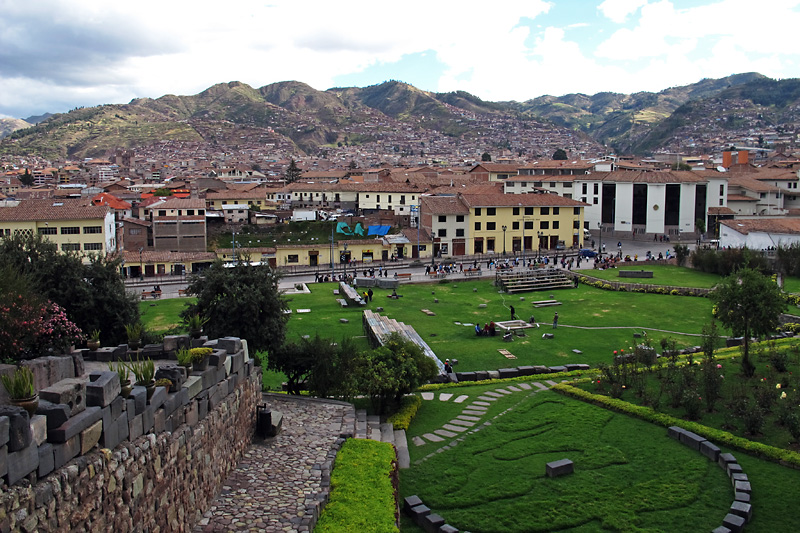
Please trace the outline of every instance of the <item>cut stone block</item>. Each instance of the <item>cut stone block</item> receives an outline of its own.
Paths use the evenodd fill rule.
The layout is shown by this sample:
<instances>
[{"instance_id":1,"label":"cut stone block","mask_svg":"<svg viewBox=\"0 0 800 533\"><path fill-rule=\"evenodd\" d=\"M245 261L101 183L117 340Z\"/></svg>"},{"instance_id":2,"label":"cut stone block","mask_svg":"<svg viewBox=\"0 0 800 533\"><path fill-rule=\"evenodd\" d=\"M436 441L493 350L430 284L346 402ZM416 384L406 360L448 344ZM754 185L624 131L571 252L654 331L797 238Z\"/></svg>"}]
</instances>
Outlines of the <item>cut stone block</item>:
<instances>
[{"instance_id":1,"label":"cut stone block","mask_svg":"<svg viewBox=\"0 0 800 533\"><path fill-rule=\"evenodd\" d=\"M29 416L27 411L19 407L8 405L0 405L0 417L5 417L8 421L8 434L7 443L9 452L16 452L28 447L31 444L33 436L31 430Z\"/></svg>"},{"instance_id":2,"label":"cut stone block","mask_svg":"<svg viewBox=\"0 0 800 533\"><path fill-rule=\"evenodd\" d=\"M38 447L39 463L37 472L37 476L41 479L53 471L55 467L55 463L53 445L49 443L44 443Z\"/></svg>"},{"instance_id":3,"label":"cut stone block","mask_svg":"<svg viewBox=\"0 0 800 533\"><path fill-rule=\"evenodd\" d=\"M734 501L730 508L730 513L735 514L744 518L746 523L751 521L752 515L752 507L750 503L746 503L738 501Z\"/></svg>"},{"instance_id":4,"label":"cut stone block","mask_svg":"<svg viewBox=\"0 0 800 533\"><path fill-rule=\"evenodd\" d=\"M475 371L476 381L481 381L489 379L489 372L487 371Z\"/></svg>"},{"instance_id":5,"label":"cut stone block","mask_svg":"<svg viewBox=\"0 0 800 533\"><path fill-rule=\"evenodd\" d=\"M511 378L519 376L518 368L503 368L498 370L499 376L500 379L504 379Z\"/></svg>"},{"instance_id":6,"label":"cut stone block","mask_svg":"<svg viewBox=\"0 0 800 533\"><path fill-rule=\"evenodd\" d=\"M409 512L409 516L413 519L415 523L420 524L420 520L424 517L430 514L430 509L423 504L411 508Z\"/></svg>"},{"instance_id":7,"label":"cut stone block","mask_svg":"<svg viewBox=\"0 0 800 533\"><path fill-rule=\"evenodd\" d=\"M69 406L70 410L70 416L75 416L86 408L86 382L81 378L68 379L63 380L40 391L39 394L40 398L55 404L65 404Z\"/></svg>"},{"instance_id":8,"label":"cut stone block","mask_svg":"<svg viewBox=\"0 0 800 533\"><path fill-rule=\"evenodd\" d=\"M749 493L741 492L735 492L734 497L734 501L739 501L745 503L750 503L751 499L751 495Z\"/></svg>"},{"instance_id":9,"label":"cut stone block","mask_svg":"<svg viewBox=\"0 0 800 533\"><path fill-rule=\"evenodd\" d=\"M731 533L731 530L724 526L719 526L712 531L712 533Z\"/></svg>"},{"instance_id":10,"label":"cut stone block","mask_svg":"<svg viewBox=\"0 0 800 533\"><path fill-rule=\"evenodd\" d=\"M548 369L549 373L556 373L565 372L568 370L566 366L549 366Z\"/></svg>"},{"instance_id":11,"label":"cut stone block","mask_svg":"<svg viewBox=\"0 0 800 533\"><path fill-rule=\"evenodd\" d=\"M186 378L183 367L173 364L161 365L156 371L155 376L156 381L163 379L169 379L173 384L170 390L173 392L181 389L182 386Z\"/></svg>"},{"instance_id":12,"label":"cut stone block","mask_svg":"<svg viewBox=\"0 0 800 533\"><path fill-rule=\"evenodd\" d=\"M714 462L718 461L719 454L721 453L719 447L708 441L700 442L700 452L709 459Z\"/></svg>"},{"instance_id":13,"label":"cut stone block","mask_svg":"<svg viewBox=\"0 0 800 533\"><path fill-rule=\"evenodd\" d=\"M556 461L546 463L546 475L549 477L558 477L570 474L574 472L574 462L568 459L563 459Z\"/></svg>"},{"instance_id":14,"label":"cut stone block","mask_svg":"<svg viewBox=\"0 0 800 533\"><path fill-rule=\"evenodd\" d=\"M439 429L434 431L434 433L440 436L447 438L452 438L457 436L457 433L453 433L453 432L442 429Z\"/></svg>"},{"instance_id":15,"label":"cut stone block","mask_svg":"<svg viewBox=\"0 0 800 533\"><path fill-rule=\"evenodd\" d=\"M742 492L750 494L752 493L751 485L749 482L737 481L734 484L734 490L737 492Z\"/></svg>"},{"instance_id":16,"label":"cut stone block","mask_svg":"<svg viewBox=\"0 0 800 533\"><path fill-rule=\"evenodd\" d=\"M444 439L441 437L432 433L427 433L422 435L424 438L432 442L442 442Z\"/></svg>"},{"instance_id":17,"label":"cut stone block","mask_svg":"<svg viewBox=\"0 0 800 533\"><path fill-rule=\"evenodd\" d=\"M38 446L32 445L15 452L9 453L7 462L8 466L7 476L9 485L12 485L24 477L38 469L39 463Z\"/></svg>"},{"instance_id":18,"label":"cut stone block","mask_svg":"<svg viewBox=\"0 0 800 533\"><path fill-rule=\"evenodd\" d=\"M686 431L684 429L678 426L672 426L668 428L668 436L676 440L680 440L680 436Z\"/></svg>"},{"instance_id":19,"label":"cut stone block","mask_svg":"<svg viewBox=\"0 0 800 533\"><path fill-rule=\"evenodd\" d=\"M115 398L119 396L121 389L119 377L116 372L107 371L90 374L90 382L86 384L86 405L93 406L105 407L111 403Z\"/></svg>"},{"instance_id":20,"label":"cut stone block","mask_svg":"<svg viewBox=\"0 0 800 533\"><path fill-rule=\"evenodd\" d=\"M422 500L416 495L414 495L405 498L403 502L403 512L408 515L409 515L412 508L423 504Z\"/></svg>"},{"instance_id":21,"label":"cut stone block","mask_svg":"<svg viewBox=\"0 0 800 533\"><path fill-rule=\"evenodd\" d=\"M190 399L196 397L202 390L202 377L195 375L191 375L193 376L189 376L183 386L187 391L188 395Z\"/></svg>"},{"instance_id":22,"label":"cut stone block","mask_svg":"<svg viewBox=\"0 0 800 533\"><path fill-rule=\"evenodd\" d=\"M727 463L736 463L737 461L734 455L727 453L721 453L718 458L718 464L723 470L727 471Z\"/></svg>"},{"instance_id":23,"label":"cut stone block","mask_svg":"<svg viewBox=\"0 0 800 533\"><path fill-rule=\"evenodd\" d=\"M85 455L99 442L103 429L102 420L99 420L80 433L81 441L81 455Z\"/></svg>"},{"instance_id":24,"label":"cut stone block","mask_svg":"<svg viewBox=\"0 0 800 533\"><path fill-rule=\"evenodd\" d=\"M77 435L63 443L53 445L54 457L54 468L59 469L69 461L78 455L80 451L80 436Z\"/></svg>"},{"instance_id":25,"label":"cut stone block","mask_svg":"<svg viewBox=\"0 0 800 533\"><path fill-rule=\"evenodd\" d=\"M41 445L47 440L47 421L45 416L41 415L34 415L30 421L30 425L33 441L37 447Z\"/></svg>"},{"instance_id":26,"label":"cut stone block","mask_svg":"<svg viewBox=\"0 0 800 533\"><path fill-rule=\"evenodd\" d=\"M143 426L143 414L138 414L131 419L133 420L129 420L129 439L132 441L138 438L142 435L144 431Z\"/></svg>"},{"instance_id":27,"label":"cut stone block","mask_svg":"<svg viewBox=\"0 0 800 533\"><path fill-rule=\"evenodd\" d=\"M680 442L690 448L696 451L700 451L700 444L708 439L689 431L684 431L680 436Z\"/></svg>"},{"instance_id":28,"label":"cut stone block","mask_svg":"<svg viewBox=\"0 0 800 533\"><path fill-rule=\"evenodd\" d=\"M733 533L740 533L744 530L745 520L743 517L733 514L729 513L724 517L723 522L723 526L727 527Z\"/></svg>"},{"instance_id":29,"label":"cut stone block","mask_svg":"<svg viewBox=\"0 0 800 533\"><path fill-rule=\"evenodd\" d=\"M82 412L72 417L59 427L48 432L48 441L54 443L63 443L79 434L96 422L102 418L102 411L100 407L94 406L88 407Z\"/></svg>"},{"instance_id":30,"label":"cut stone block","mask_svg":"<svg viewBox=\"0 0 800 533\"><path fill-rule=\"evenodd\" d=\"M727 475L732 478L733 474L742 474L743 470L741 466L737 463L728 463L727 468Z\"/></svg>"},{"instance_id":31,"label":"cut stone block","mask_svg":"<svg viewBox=\"0 0 800 533\"><path fill-rule=\"evenodd\" d=\"M436 514L428 514L421 519L420 526L424 529L426 533L438 533L440 527L444 525L445 521L440 515Z\"/></svg>"}]
</instances>

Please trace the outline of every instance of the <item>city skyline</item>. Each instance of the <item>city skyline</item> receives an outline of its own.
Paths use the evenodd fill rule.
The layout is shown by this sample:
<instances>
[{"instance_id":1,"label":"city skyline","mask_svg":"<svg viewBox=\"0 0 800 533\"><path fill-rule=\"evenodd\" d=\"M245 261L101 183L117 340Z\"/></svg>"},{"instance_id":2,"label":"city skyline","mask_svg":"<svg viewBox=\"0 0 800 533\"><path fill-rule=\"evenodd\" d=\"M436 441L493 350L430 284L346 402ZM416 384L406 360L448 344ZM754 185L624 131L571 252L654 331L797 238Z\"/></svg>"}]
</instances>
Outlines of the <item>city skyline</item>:
<instances>
[{"instance_id":1,"label":"city skyline","mask_svg":"<svg viewBox=\"0 0 800 533\"><path fill-rule=\"evenodd\" d=\"M413 0L389 11L385 5L363 2L298 4L280 0L260 5L245 1L199 7L182 1L108 4L91 1L47 0L33 3L16 0L0 0L0 95L0 116L23 118L48 112L65 112L73 107L126 102L138 97L156 98L165 94L195 94L216 83L238 80L255 87L295 79L321 90L339 86L368 86L394 78L431 92L463 90L490 101L531 99L545 94L654 91L753 70L774 78L796 77L800 57L790 41L800 17L800 0L775 0L766 11L741 0L578 0L567 3L538 0L511 0L487 6L476 2L431 4Z\"/></svg>"}]
</instances>

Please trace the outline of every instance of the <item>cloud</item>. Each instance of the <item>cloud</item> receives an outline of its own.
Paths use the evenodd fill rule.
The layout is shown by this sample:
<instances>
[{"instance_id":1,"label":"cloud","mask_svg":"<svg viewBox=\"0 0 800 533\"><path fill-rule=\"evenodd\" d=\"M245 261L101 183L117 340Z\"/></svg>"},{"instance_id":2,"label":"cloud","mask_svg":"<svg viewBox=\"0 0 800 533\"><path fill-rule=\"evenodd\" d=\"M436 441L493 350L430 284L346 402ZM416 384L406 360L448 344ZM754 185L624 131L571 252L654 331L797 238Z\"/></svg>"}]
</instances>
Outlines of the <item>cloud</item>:
<instances>
[{"instance_id":1,"label":"cloud","mask_svg":"<svg viewBox=\"0 0 800 533\"><path fill-rule=\"evenodd\" d=\"M647 4L647 0L606 0L596 8L605 16L614 22L620 24L625 22L629 15L633 14L641 7Z\"/></svg>"}]
</instances>

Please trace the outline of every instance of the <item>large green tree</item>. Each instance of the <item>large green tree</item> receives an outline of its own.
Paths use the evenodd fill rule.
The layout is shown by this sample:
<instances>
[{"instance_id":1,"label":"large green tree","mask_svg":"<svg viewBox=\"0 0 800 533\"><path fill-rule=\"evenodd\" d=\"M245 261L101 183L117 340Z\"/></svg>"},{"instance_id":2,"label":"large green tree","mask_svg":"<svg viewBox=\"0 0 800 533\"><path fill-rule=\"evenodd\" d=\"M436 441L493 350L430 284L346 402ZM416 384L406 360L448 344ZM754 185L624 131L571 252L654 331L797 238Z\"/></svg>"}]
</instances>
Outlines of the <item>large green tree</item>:
<instances>
[{"instance_id":1,"label":"large green tree","mask_svg":"<svg viewBox=\"0 0 800 533\"><path fill-rule=\"evenodd\" d=\"M288 317L284 312L288 307L287 302L278 289L279 274L267 265L253 265L245 258L232 267L226 267L221 261L217 261L201 273L191 277L187 289L188 294L198 297L195 304L189 304L181 315L185 317L197 313L208 319L205 330L211 337L234 336L246 339L252 352L263 351L271 352L284 344L285 328Z\"/></svg>"},{"instance_id":2,"label":"large green tree","mask_svg":"<svg viewBox=\"0 0 800 533\"><path fill-rule=\"evenodd\" d=\"M363 357L360 351L356 348L352 339L343 339L338 343L317 335L312 338L301 338L296 341L289 341L268 354L267 367L271 370L282 372L286 375L288 393L299 395L302 390L308 390L311 394L321 397L334 397L349 400L357 393L356 384L357 370Z\"/></svg>"},{"instance_id":3,"label":"large green tree","mask_svg":"<svg viewBox=\"0 0 800 533\"><path fill-rule=\"evenodd\" d=\"M733 273L722 280L708 296L715 305L715 314L721 323L731 329L734 335L743 336L742 361L741 365L744 375L751 378L755 371L755 366L750 359L749 354L750 337L764 335L774 332L779 323L779 316L785 308L786 304L778 287L770 278L752 269L744 268Z\"/></svg>"},{"instance_id":4,"label":"large green tree","mask_svg":"<svg viewBox=\"0 0 800 533\"><path fill-rule=\"evenodd\" d=\"M139 321L139 310L135 295L126 292L120 273L121 259L96 255L91 257L86 265L77 254L59 252L55 244L38 235L17 234L0 240L0 267L6 266L30 280L34 290L44 298L57 304L65 310L68 318L85 333L100 329L103 342L113 343L122 342L126 338L124 325Z\"/></svg>"},{"instance_id":5,"label":"large green tree","mask_svg":"<svg viewBox=\"0 0 800 533\"><path fill-rule=\"evenodd\" d=\"M558 148L554 153L552 157L553 160L566 160L568 159L568 155L566 151L562 149Z\"/></svg>"},{"instance_id":6,"label":"large green tree","mask_svg":"<svg viewBox=\"0 0 800 533\"><path fill-rule=\"evenodd\" d=\"M301 172L294 159L291 159L289 164L285 172L285 179L286 183L293 183L299 179Z\"/></svg>"}]
</instances>

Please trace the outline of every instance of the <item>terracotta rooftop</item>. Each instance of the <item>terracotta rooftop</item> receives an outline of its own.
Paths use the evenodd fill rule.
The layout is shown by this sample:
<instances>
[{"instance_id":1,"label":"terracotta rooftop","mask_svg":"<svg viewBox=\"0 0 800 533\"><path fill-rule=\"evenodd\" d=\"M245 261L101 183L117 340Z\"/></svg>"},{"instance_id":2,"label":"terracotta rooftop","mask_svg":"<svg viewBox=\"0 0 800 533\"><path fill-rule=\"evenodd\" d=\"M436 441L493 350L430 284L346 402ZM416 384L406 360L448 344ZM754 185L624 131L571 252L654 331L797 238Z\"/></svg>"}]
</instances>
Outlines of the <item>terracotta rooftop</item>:
<instances>
[{"instance_id":1,"label":"terracotta rooftop","mask_svg":"<svg viewBox=\"0 0 800 533\"><path fill-rule=\"evenodd\" d=\"M790 234L800 234L800 219L790 218L779 218L769 219L763 218L761 219L743 219L721 220L720 224L724 225L742 234L748 234L751 232L760 232Z\"/></svg>"},{"instance_id":2,"label":"terracotta rooftop","mask_svg":"<svg viewBox=\"0 0 800 533\"><path fill-rule=\"evenodd\" d=\"M580 207L589 205L580 201L553 194L505 194L483 195L464 194L462 197L468 207L515 207L519 206L526 207L532 206L551 207Z\"/></svg>"},{"instance_id":3,"label":"terracotta rooftop","mask_svg":"<svg viewBox=\"0 0 800 533\"><path fill-rule=\"evenodd\" d=\"M89 206L86 200L74 200L70 199L56 200L48 199L46 200L22 200L16 207L0 207L0 221L52 221L63 220L96 219L104 218L111 208L104 206Z\"/></svg>"}]
</instances>

